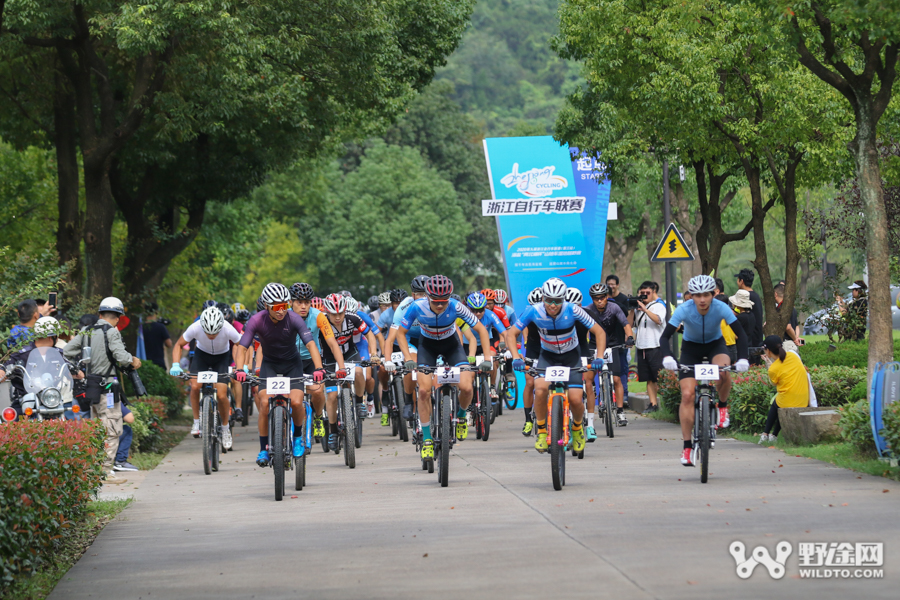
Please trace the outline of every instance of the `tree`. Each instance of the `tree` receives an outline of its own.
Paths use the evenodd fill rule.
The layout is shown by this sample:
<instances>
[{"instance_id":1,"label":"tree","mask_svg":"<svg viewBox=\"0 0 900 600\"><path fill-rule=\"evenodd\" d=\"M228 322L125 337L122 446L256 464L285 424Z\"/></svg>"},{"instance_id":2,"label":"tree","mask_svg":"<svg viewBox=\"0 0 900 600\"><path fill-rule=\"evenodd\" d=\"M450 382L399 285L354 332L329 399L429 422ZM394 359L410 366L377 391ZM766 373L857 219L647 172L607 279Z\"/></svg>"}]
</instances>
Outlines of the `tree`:
<instances>
[{"instance_id":1,"label":"tree","mask_svg":"<svg viewBox=\"0 0 900 600\"><path fill-rule=\"evenodd\" d=\"M331 189L321 203L321 210L302 220L302 231L309 234L304 238L308 259L318 270L319 285L323 291L362 286L361 294L377 293L393 287L406 286L415 275L442 273L452 276L462 271L466 239L471 230L452 185L426 164L420 153L412 148L387 145L375 140L362 157L358 169L344 175L334 165L331 176Z\"/></svg>"}]
</instances>

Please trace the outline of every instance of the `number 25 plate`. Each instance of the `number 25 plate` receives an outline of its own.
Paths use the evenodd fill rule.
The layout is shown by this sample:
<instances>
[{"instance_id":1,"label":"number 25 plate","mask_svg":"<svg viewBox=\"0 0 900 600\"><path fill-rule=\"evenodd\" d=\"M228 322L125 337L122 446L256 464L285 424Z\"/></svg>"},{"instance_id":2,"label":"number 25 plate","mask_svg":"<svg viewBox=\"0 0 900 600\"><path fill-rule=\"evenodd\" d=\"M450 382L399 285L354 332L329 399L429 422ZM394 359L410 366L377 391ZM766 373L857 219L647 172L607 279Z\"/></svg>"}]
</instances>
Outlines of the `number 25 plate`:
<instances>
[{"instance_id":1,"label":"number 25 plate","mask_svg":"<svg viewBox=\"0 0 900 600\"><path fill-rule=\"evenodd\" d=\"M458 383L460 379L460 369L457 367L446 367L436 372L438 384L453 383Z\"/></svg>"},{"instance_id":2,"label":"number 25 plate","mask_svg":"<svg viewBox=\"0 0 900 600\"><path fill-rule=\"evenodd\" d=\"M548 367L545 373L545 379L549 382L569 382L570 367Z\"/></svg>"},{"instance_id":3,"label":"number 25 plate","mask_svg":"<svg viewBox=\"0 0 900 600\"><path fill-rule=\"evenodd\" d=\"M719 366L712 364L698 364L694 366L695 372L695 379L700 380L713 381L717 381L720 379L719 372Z\"/></svg>"},{"instance_id":4,"label":"number 25 plate","mask_svg":"<svg viewBox=\"0 0 900 600\"><path fill-rule=\"evenodd\" d=\"M198 383L217 383L218 379L218 372L210 371L205 371L197 373L197 379Z\"/></svg>"},{"instance_id":5,"label":"number 25 plate","mask_svg":"<svg viewBox=\"0 0 900 600\"><path fill-rule=\"evenodd\" d=\"M290 378L284 377L271 377L266 379L266 391L267 395L289 394L290 390Z\"/></svg>"}]
</instances>

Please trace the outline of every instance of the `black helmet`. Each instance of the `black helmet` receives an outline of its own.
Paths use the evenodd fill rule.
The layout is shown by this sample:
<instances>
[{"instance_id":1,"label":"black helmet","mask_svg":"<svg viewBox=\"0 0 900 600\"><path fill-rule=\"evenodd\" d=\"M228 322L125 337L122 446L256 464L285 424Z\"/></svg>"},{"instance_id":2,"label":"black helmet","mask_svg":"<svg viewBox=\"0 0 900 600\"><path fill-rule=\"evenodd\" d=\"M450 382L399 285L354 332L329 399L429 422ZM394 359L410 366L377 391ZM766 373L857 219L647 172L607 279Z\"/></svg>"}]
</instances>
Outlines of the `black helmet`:
<instances>
[{"instance_id":1,"label":"black helmet","mask_svg":"<svg viewBox=\"0 0 900 600\"><path fill-rule=\"evenodd\" d=\"M400 302L408 296L408 293L404 289L396 288L391 290L390 294L390 298L391 302Z\"/></svg>"},{"instance_id":2,"label":"black helmet","mask_svg":"<svg viewBox=\"0 0 900 600\"><path fill-rule=\"evenodd\" d=\"M413 293L425 293L425 287L430 277L426 275L419 275L412 280L410 285Z\"/></svg>"},{"instance_id":3,"label":"black helmet","mask_svg":"<svg viewBox=\"0 0 900 600\"><path fill-rule=\"evenodd\" d=\"M235 317L234 313L230 307L226 307L223 311L224 318L229 324L233 324Z\"/></svg>"},{"instance_id":4,"label":"black helmet","mask_svg":"<svg viewBox=\"0 0 900 600\"><path fill-rule=\"evenodd\" d=\"M218 302L217 301L216 306L224 315L225 309L229 308L227 304L223 302Z\"/></svg>"},{"instance_id":5,"label":"black helmet","mask_svg":"<svg viewBox=\"0 0 900 600\"><path fill-rule=\"evenodd\" d=\"M236 320L242 323L246 323L250 319L251 315L247 309L242 309L237 312L236 316Z\"/></svg>"},{"instance_id":6,"label":"black helmet","mask_svg":"<svg viewBox=\"0 0 900 600\"><path fill-rule=\"evenodd\" d=\"M369 297L367 301L367 305L371 311L376 311L379 307L379 303L378 296L374 295Z\"/></svg>"},{"instance_id":7,"label":"black helmet","mask_svg":"<svg viewBox=\"0 0 900 600\"><path fill-rule=\"evenodd\" d=\"M311 300L315 295L314 291L311 285L304 282L294 283L290 288L290 294L292 299L303 300Z\"/></svg>"},{"instance_id":8,"label":"black helmet","mask_svg":"<svg viewBox=\"0 0 900 600\"><path fill-rule=\"evenodd\" d=\"M450 295L450 298L461 302L462 301L461 297L458 294L454 293Z\"/></svg>"}]
</instances>

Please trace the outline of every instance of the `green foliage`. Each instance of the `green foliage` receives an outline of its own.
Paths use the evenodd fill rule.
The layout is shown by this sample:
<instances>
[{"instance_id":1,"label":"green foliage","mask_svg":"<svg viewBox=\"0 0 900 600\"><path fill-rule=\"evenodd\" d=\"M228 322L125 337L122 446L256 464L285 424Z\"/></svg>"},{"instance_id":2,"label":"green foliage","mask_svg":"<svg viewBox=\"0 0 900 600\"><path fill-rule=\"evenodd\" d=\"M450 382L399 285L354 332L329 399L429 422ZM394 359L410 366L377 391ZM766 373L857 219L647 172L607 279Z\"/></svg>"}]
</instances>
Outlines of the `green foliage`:
<instances>
[{"instance_id":1,"label":"green foliage","mask_svg":"<svg viewBox=\"0 0 900 600\"><path fill-rule=\"evenodd\" d=\"M164 430L162 422L167 415L164 397L145 396L129 402L129 408L134 415L135 421L131 425L133 432L133 448L142 452L154 452L161 441Z\"/></svg>"},{"instance_id":2,"label":"green foliage","mask_svg":"<svg viewBox=\"0 0 900 600\"><path fill-rule=\"evenodd\" d=\"M850 391L847 397L847 403L850 404L867 399L867 379L864 379L858 382Z\"/></svg>"},{"instance_id":3,"label":"green foliage","mask_svg":"<svg viewBox=\"0 0 900 600\"><path fill-rule=\"evenodd\" d=\"M732 373L733 387L728 401L730 422L730 428L751 433L757 433L763 430L768 411L776 394L776 387L768 378L767 370L763 367L753 367L746 373L738 374Z\"/></svg>"},{"instance_id":4,"label":"green foliage","mask_svg":"<svg viewBox=\"0 0 900 600\"><path fill-rule=\"evenodd\" d=\"M137 370L147 391L148 396L161 398L165 406L165 412L167 417L171 418L179 415L185 402L185 395L177 380L170 376L166 370L149 361L142 361L141 368ZM130 378L125 377L125 392L127 397L136 398Z\"/></svg>"},{"instance_id":5,"label":"green foliage","mask_svg":"<svg viewBox=\"0 0 900 600\"><path fill-rule=\"evenodd\" d=\"M55 421L13 422L0 427L0 590L9 585L17 574L31 573L40 567L101 484L104 431L98 421Z\"/></svg>"},{"instance_id":6,"label":"green foliage","mask_svg":"<svg viewBox=\"0 0 900 600\"><path fill-rule=\"evenodd\" d=\"M42 148L30 147L18 151L0 138L0 204L3 208L3 218L0 222L0 233L4 245L8 245L13 252L32 249L36 246L44 246L55 232L57 226L56 179L52 154Z\"/></svg>"},{"instance_id":7,"label":"green foliage","mask_svg":"<svg viewBox=\"0 0 900 600\"><path fill-rule=\"evenodd\" d=\"M884 426L880 432L881 436L885 439L893 457L896 458L900 457L900 402L893 402L884 409L882 414L882 418Z\"/></svg>"},{"instance_id":8,"label":"green foliage","mask_svg":"<svg viewBox=\"0 0 900 600\"><path fill-rule=\"evenodd\" d=\"M679 409L681 401L681 392L678 377L676 372L667 370L660 370L658 378L658 396L660 404L663 407L670 413L674 415L676 422L679 420Z\"/></svg>"},{"instance_id":9,"label":"green foliage","mask_svg":"<svg viewBox=\"0 0 900 600\"><path fill-rule=\"evenodd\" d=\"M866 456L875 456L877 452L871 426L869 401L864 399L839 408L841 415L838 425L843 439L852 444L859 454Z\"/></svg>"},{"instance_id":10,"label":"green foliage","mask_svg":"<svg viewBox=\"0 0 900 600\"><path fill-rule=\"evenodd\" d=\"M868 340L859 341L844 341L834 345L835 349L829 353L830 342L826 341L811 343L799 347L800 356L807 367L820 366L829 366L838 365L866 369L868 362ZM895 361L900 355L900 340L894 339L894 353Z\"/></svg>"},{"instance_id":11,"label":"green foliage","mask_svg":"<svg viewBox=\"0 0 900 600\"><path fill-rule=\"evenodd\" d=\"M307 265L303 259L303 246L296 228L277 220L272 219L265 222L265 230L262 234L263 249L244 276L241 297L243 303L247 306L255 307L256 301L263 287L270 282L282 282L289 286L295 282L310 281L309 272L315 273L315 266Z\"/></svg>"},{"instance_id":12,"label":"green foliage","mask_svg":"<svg viewBox=\"0 0 900 600\"><path fill-rule=\"evenodd\" d=\"M820 366L809 368L810 377L817 399L819 406L840 406L848 403L859 385L863 385L863 398L865 398L865 386L867 382L867 372L865 368L858 368L842 366Z\"/></svg>"}]
</instances>

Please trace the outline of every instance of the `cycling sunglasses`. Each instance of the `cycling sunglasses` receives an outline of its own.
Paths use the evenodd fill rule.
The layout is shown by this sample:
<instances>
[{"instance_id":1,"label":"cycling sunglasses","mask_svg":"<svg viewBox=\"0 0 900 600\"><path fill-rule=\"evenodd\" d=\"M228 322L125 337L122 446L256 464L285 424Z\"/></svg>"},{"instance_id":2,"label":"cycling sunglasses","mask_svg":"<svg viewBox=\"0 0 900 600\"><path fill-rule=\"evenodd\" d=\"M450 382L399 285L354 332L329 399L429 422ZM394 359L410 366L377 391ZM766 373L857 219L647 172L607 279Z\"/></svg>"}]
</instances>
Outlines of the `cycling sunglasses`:
<instances>
[{"instance_id":1,"label":"cycling sunglasses","mask_svg":"<svg viewBox=\"0 0 900 600\"><path fill-rule=\"evenodd\" d=\"M544 297L543 302L548 305L561 305L564 301L565 300L561 298L559 299L555 299L545 298Z\"/></svg>"},{"instance_id":2,"label":"cycling sunglasses","mask_svg":"<svg viewBox=\"0 0 900 600\"><path fill-rule=\"evenodd\" d=\"M436 305L440 306L444 306L449 304L449 298L445 299L437 299L429 298L430 302Z\"/></svg>"},{"instance_id":3,"label":"cycling sunglasses","mask_svg":"<svg viewBox=\"0 0 900 600\"><path fill-rule=\"evenodd\" d=\"M269 304L269 308L275 312L284 311L288 310L290 304L282 302L283 303L279 303Z\"/></svg>"}]
</instances>

